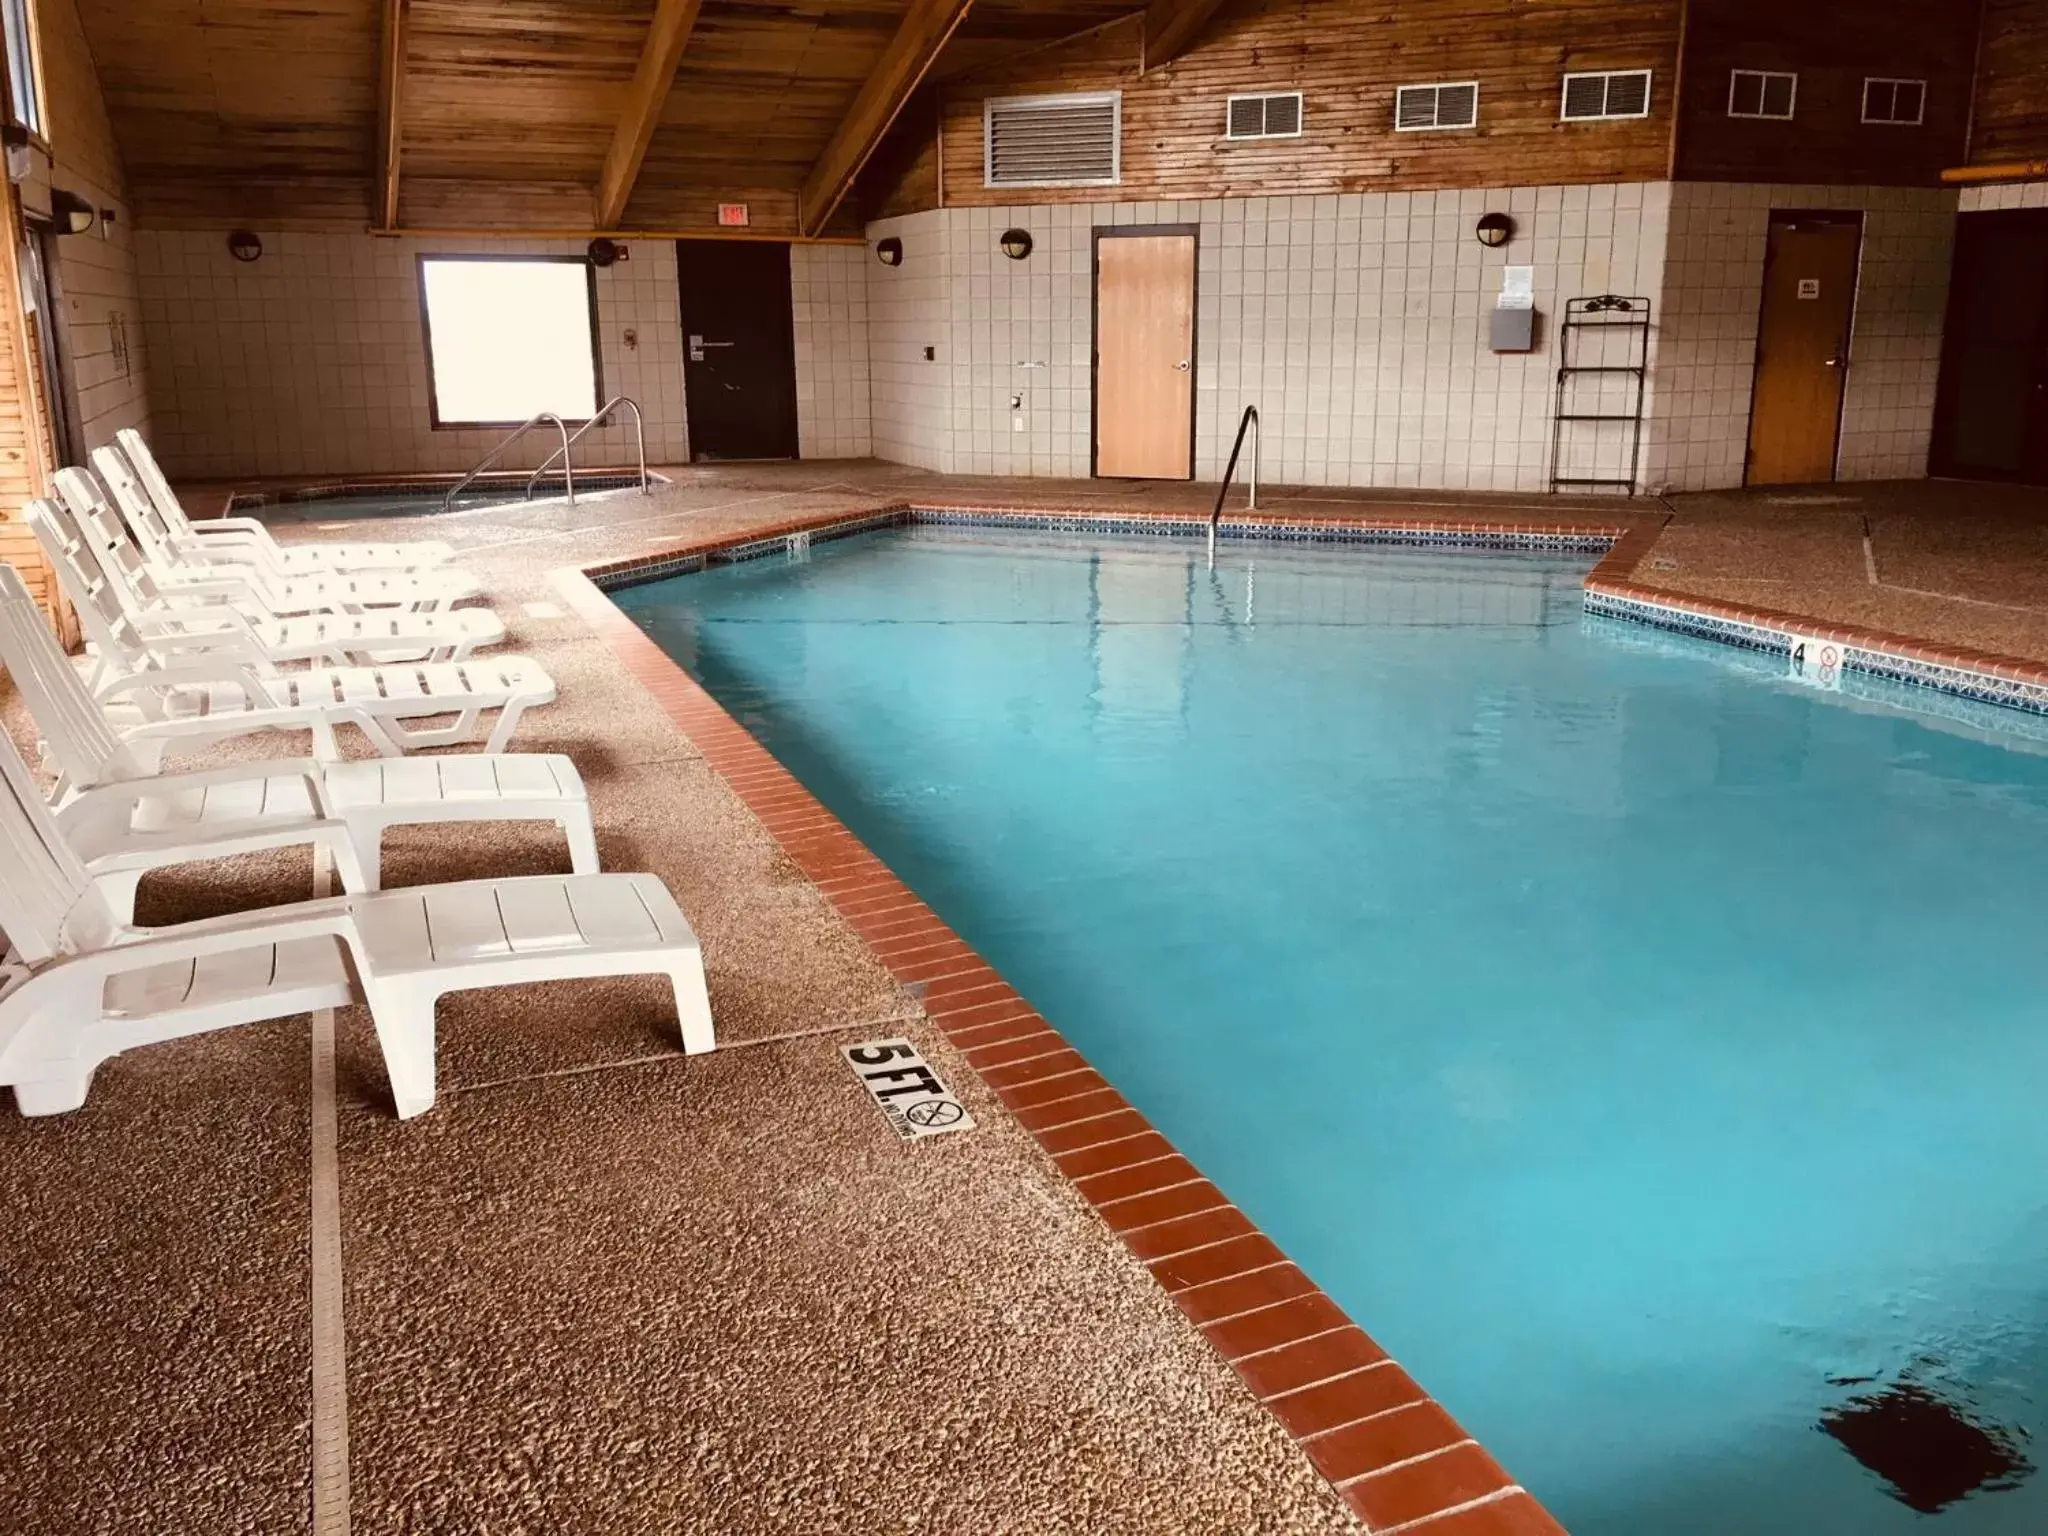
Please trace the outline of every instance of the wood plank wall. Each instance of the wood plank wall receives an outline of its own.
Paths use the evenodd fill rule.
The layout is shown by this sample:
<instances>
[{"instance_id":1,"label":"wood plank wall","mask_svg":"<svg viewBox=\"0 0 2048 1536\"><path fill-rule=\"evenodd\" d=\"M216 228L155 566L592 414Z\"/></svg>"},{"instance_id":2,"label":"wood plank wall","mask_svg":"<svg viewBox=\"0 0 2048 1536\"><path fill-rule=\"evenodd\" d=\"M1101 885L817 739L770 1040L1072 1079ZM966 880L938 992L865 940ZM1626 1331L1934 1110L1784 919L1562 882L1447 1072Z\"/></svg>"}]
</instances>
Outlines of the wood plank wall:
<instances>
[{"instance_id":1,"label":"wood plank wall","mask_svg":"<svg viewBox=\"0 0 2048 1536\"><path fill-rule=\"evenodd\" d=\"M1583 0L1575 4L1504 0L1254 0L1225 8L1203 43L1168 67L1141 74L1142 27L1135 17L942 88L944 201L949 204L1209 197L1484 185L1575 183L1644 179L1666 175L1679 9L1677 0ZM1116 88L1124 92L1123 186L1023 192L984 186L982 103L985 97ZM1565 71L1650 67L1655 72L1650 118L1593 124L1560 122L1561 76ZM1397 84L1466 80L1480 83L1479 126L1473 131L1395 132L1393 123ZM1303 137L1262 143L1225 141L1225 99L1232 91L1300 89L1306 94Z\"/></svg>"},{"instance_id":2,"label":"wood plank wall","mask_svg":"<svg viewBox=\"0 0 2048 1536\"><path fill-rule=\"evenodd\" d=\"M1226 7L1200 44L1170 67L1142 74L1140 25L1124 21L1009 62L948 80L931 91L941 128L924 118L901 123L862 187L862 208L871 218L951 204L1109 200L1650 179L1931 186L1965 155L1978 27L1977 0L1693 0L1683 9L1674 3L1571 4L1546 0L1242 0ZM1104 89L1124 92L1124 183L1116 188L1023 190L984 188L982 102L992 96ZM1979 97L1976 159L2011 159L2048 154L2048 0L1988 0L1985 78ZM1655 69L1652 117L1636 123L1566 124L1558 120L1559 78L1564 71L1631 67ZM1481 124L1476 132L1395 133L1390 120L1398 83L1466 79L1481 81ZM1306 131L1302 140L1230 144L1222 134L1225 96L1269 87L1307 92ZM1731 68L1791 69L1802 76L1794 122L1759 122L1726 116ZM1926 120L1919 128L1861 123L1862 83L1866 75L1928 80ZM1674 114L1674 84L1683 51L1681 102ZM934 165L943 142L943 199Z\"/></svg>"},{"instance_id":3,"label":"wood plank wall","mask_svg":"<svg viewBox=\"0 0 2048 1536\"><path fill-rule=\"evenodd\" d=\"M1984 20L1970 161L1979 164L2001 164L2048 159L2048 4L2040 0L1984 0Z\"/></svg>"},{"instance_id":4,"label":"wood plank wall","mask_svg":"<svg viewBox=\"0 0 2048 1536\"><path fill-rule=\"evenodd\" d=\"M1795 183L1934 185L1942 169L1962 162L1968 132L1978 16L1973 0L1883 0L1883 4L1848 4L1841 0L1690 0L1677 169L1681 179ZM1796 116L1790 122L1729 117L1730 72L1736 68L1797 73ZM1925 122L1919 127L1862 124L1862 89L1865 76L1926 80Z\"/></svg>"}]
</instances>

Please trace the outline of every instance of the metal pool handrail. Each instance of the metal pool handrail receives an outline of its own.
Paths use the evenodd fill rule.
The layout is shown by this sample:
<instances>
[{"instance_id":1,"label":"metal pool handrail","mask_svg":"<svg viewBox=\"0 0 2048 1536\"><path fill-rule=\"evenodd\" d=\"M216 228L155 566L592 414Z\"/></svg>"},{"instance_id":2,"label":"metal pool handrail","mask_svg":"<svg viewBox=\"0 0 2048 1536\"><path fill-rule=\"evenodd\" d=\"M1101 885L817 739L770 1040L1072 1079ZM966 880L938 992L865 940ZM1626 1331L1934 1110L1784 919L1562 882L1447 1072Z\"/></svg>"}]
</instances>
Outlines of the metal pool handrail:
<instances>
[{"instance_id":1,"label":"metal pool handrail","mask_svg":"<svg viewBox=\"0 0 2048 1536\"><path fill-rule=\"evenodd\" d=\"M1253 454L1248 486L1249 494L1248 508L1256 511L1260 462L1260 416L1256 406L1247 406L1244 410L1208 525L1207 546L1209 565L1214 564L1218 525L1248 431L1252 436Z\"/></svg>"},{"instance_id":2,"label":"metal pool handrail","mask_svg":"<svg viewBox=\"0 0 2048 1536\"><path fill-rule=\"evenodd\" d=\"M525 498L530 501L540 477L559 459L565 465L565 478L568 474L569 451L577 441L594 428L607 422L612 412L622 406L629 408L633 413L639 479L642 495L649 494L651 489L644 444L644 422L640 405L631 397L621 394L606 402L602 408L580 427L532 473L526 485ZM569 500L574 501L572 484Z\"/></svg>"},{"instance_id":3,"label":"metal pool handrail","mask_svg":"<svg viewBox=\"0 0 2048 1536\"><path fill-rule=\"evenodd\" d=\"M543 422L552 422L561 436L565 478L566 500L574 506L573 468L568 459L569 432L561 416L551 412L541 412L530 418L499 443L466 475L447 492L443 499L442 510L446 511L453 506L456 497L492 465L516 442Z\"/></svg>"}]
</instances>

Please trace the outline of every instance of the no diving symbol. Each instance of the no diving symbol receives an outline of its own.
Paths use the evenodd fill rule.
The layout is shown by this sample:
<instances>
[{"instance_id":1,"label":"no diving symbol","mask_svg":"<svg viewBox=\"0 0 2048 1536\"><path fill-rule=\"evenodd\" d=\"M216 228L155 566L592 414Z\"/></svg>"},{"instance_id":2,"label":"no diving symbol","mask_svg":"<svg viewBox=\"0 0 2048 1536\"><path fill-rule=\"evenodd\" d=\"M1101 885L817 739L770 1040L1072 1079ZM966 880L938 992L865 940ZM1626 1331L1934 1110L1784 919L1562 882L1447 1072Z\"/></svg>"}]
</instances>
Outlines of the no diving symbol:
<instances>
[{"instance_id":1,"label":"no diving symbol","mask_svg":"<svg viewBox=\"0 0 2048 1536\"><path fill-rule=\"evenodd\" d=\"M921 1101L909 1107L905 1112L905 1117L911 1124L924 1129L936 1129L952 1125L961 1120L963 1113L961 1106L951 1100L932 1099Z\"/></svg>"}]
</instances>

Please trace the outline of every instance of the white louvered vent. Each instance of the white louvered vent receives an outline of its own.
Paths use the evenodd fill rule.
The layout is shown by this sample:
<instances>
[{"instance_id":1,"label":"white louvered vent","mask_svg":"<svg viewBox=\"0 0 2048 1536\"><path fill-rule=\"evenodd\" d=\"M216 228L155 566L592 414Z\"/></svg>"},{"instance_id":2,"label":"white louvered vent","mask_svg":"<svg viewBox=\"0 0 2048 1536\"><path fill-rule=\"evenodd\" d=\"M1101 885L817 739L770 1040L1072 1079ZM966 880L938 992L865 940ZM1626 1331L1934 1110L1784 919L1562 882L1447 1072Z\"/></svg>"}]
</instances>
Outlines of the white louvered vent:
<instances>
[{"instance_id":1,"label":"white louvered vent","mask_svg":"<svg viewBox=\"0 0 2048 1536\"><path fill-rule=\"evenodd\" d=\"M1569 73L1564 76L1561 115L1564 120L1581 121L1640 118L1649 116L1651 94L1652 72L1647 70L1589 73Z\"/></svg>"},{"instance_id":2,"label":"white louvered vent","mask_svg":"<svg viewBox=\"0 0 2048 1536\"><path fill-rule=\"evenodd\" d=\"M1729 117L1789 120L1795 116L1798 76L1794 72L1731 70L1728 112Z\"/></svg>"},{"instance_id":3,"label":"white louvered vent","mask_svg":"<svg viewBox=\"0 0 2048 1536\"><path fill-rule=\"evenodd\" d=\"M1120 94L1115 92L992 99L985 102L985 184L991 186L1075 186L1116 184L1120 174Z\"/></svg>"},{"instance_id":4,"label":"white louvered vent","mask_svg":"<svg viewBox=\"0 0 2048 1536\"><path fill-rule=\"evenodd\" d=\"M1461 82L1402 86L1397 89L1395 126L1398 131L1414 131L1471 128L1477 123L1478 83Z\"/></svg>"},{"instance_id":5,"label":"white louvered vent","mask_svg":"<svg viewBox=\"0 0 2048 1536\"><path fill-rule=\"evenodd\" d=\"M1302 133L1303 95L1299 92L1232 96L1227 101L1226 137L1232 139L1295 137Z\"/></svg>"}]
</instances>

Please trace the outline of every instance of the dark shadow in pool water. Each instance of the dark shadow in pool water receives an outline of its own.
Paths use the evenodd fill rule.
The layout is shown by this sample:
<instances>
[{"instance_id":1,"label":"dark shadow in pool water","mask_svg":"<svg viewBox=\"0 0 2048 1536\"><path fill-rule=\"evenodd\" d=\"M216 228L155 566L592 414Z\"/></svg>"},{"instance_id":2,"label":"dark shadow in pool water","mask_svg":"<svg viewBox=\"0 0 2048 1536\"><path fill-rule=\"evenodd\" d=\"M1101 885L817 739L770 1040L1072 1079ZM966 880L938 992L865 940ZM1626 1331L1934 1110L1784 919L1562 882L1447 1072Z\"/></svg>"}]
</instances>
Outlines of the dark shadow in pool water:
<instances>
[{"instance_id":1,"label":"dark shadow in pool water","mask_svg":"<svg viewBox=\"0 0 2048 1536\"><path fill-rule=\"evenodd\" d=\"M1901 1381L1857 1397L1823 1415L1818 1427L1835 1439L1864 1466L1884 1479L1892 1496L1919 1513L1934 1514L1975 1493L2013 1488L2035 1469L2018 1448L2024 1432L1979 1423L1966 1408L1916 1383Z\"/></svg>"}]
</instances>

